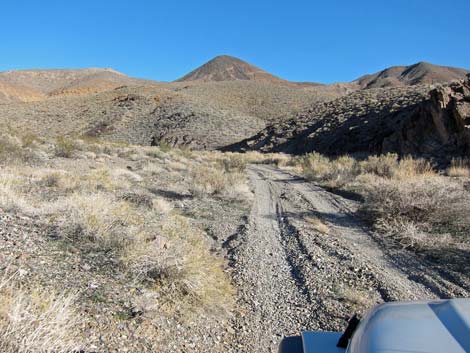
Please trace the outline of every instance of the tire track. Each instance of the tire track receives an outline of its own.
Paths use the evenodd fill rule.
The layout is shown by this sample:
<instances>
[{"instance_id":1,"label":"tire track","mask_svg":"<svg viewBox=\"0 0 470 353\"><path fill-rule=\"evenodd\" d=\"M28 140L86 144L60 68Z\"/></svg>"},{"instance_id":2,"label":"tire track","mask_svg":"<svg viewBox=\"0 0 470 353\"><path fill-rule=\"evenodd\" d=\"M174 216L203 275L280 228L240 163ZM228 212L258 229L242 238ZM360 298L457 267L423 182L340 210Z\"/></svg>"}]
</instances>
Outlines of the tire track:
<instances>
[{"instance_id":1,"label":"tire track","mask_svg":"<svg viewBox=\"0 0 470 353\"><path fill-rule=\"evenodd\" d=\"M446 291L443 280L433 272L424 273L425 265L417 260L409 260L409 271L396 263L374 238L373 234L355 214L357 207L356 203L273 167L262 165L249 166L248 172L255 196L247 226L235 237L226 244L234 281L238 289L238 311L232 321L232 344L228 352L275 352L282 337L313 329L330 330L342 330L348 317L354 312L363 310L380 302L394 300L432 299L443 295ZM326 223L331 231L327 235L317 232L305 219L305 215L314 215Z\"/></svg>"}]
</instances>

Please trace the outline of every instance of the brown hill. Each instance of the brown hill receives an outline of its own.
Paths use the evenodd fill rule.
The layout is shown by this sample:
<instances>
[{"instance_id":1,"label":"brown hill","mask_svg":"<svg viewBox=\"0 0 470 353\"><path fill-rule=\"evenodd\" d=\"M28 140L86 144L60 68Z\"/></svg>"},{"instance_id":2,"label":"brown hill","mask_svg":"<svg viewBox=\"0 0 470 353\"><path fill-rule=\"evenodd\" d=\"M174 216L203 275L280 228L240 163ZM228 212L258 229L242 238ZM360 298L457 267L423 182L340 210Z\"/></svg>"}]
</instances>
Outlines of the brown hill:
<instances>
[{"instance_id":1,"label":"brown hill","mask_svg":"<svg viewBox=\"0 0 470 353\"><path fill-rule=\"evenodd\" d=\"M178 82L195 81L231 81L244 80L265 81L281 83L286 81L242 60L228 55L221 55L213 59L176 81Z\"/></svg>"},{"instance_id":2,"label":"brown hill","mask_svg":"<svg viewBox=\"0 0 470 353\"><path fill-rule=\"evenodd\" d=\"M395 87L425 84L431 84L448 82L464 78L466 74L470 72L469 70L459 68L436 65L424 62L420 62L409 66L397 66L391 67L374 74L363 76L351 83L357 84L360 89L388 87Z\"/></svg>"},{"instance_id":3,"label":"brown hill","mask_svg":"<svg viewBox=\"0 0 470 353\"><path fill-rule=\"evenodd\" d=\"M0 103L20 101L26 102L31 101L36 101L45 98L45 95L38 91L33 89L16 84L11 83L5 80L0 77Z\"/></svg>"},{"instance_id":4,"label":"brown hill","mask_svg":"<svg viewBox=\"0 0 470 353\"><path fill-rule=\"evenodd\" d=\"M125 85L141 85L148 81L131 78L117 71L110 69L89 68L87 69L59 69L37 70L16 70L0 72L0 97L3 97L2 101L28 101L42 99L52 96L63 95L78 95L101 92L107 90L116 88Z\"/></svg>"}]
</instances>

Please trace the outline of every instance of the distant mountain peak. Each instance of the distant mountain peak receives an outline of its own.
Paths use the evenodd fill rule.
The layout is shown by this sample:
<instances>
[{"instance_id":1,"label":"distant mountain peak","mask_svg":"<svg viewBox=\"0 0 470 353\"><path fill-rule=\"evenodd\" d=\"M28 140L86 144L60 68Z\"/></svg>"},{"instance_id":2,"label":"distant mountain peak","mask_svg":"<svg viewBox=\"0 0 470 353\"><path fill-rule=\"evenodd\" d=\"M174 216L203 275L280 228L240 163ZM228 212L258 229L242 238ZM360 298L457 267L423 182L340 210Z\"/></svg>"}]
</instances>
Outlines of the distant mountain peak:
<instances>
[{"instance_id":1,"label":"distant mountain peak","mask_svg":"<svg viewBox=\"0 0 470 353\"><path fill-rule=\"evenodd\" d=\"M460 68L436 65L425 61L419 61L421 62L406 66L395 66L387 68L377 73L363 76L353 82L359 84L360 88L369 88L390 87L405 86L423 84L443 83L464 78L469 71L465 69Z\"/></svg>"},{"instance_id":2,"label":"distant mountain peak","mask_svg":"<svg viewBox=\"0 0 470 353\"><path fill-rule=\"evenodd\" d=\"M228 81L249 80L258 81L281 82L287 82L282 79L271 74L257 67L238 58L225 54L217 56L178 80L179 82L190 81Z\"/></svg>"}]
</instances>

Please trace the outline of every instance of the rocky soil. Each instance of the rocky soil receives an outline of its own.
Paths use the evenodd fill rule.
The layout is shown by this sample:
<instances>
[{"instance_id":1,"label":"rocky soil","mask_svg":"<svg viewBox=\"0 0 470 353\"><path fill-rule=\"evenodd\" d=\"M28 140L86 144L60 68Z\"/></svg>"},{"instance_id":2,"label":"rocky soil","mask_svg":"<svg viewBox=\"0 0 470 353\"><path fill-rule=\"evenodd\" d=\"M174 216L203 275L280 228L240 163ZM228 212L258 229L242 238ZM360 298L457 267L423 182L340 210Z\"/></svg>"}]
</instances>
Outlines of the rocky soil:
<instances>
[{"instance_id":1,"label":"rocky soil","mask_svg":"<svg viewBox=\"0 0 470 353\"><path fill-rule=\"evenodd\" d=\"M247 227L228 243L229 253L234 279L239 289L240 310L233 320L234 340L228 352L277 352L277 346L282 337L297 334L304 330L343 330L349 316L356 312L360 313L378 303L394 300L410 300L468 296L470 292L470 278L464 274L445 272L413 254L389 245L383 246L356 214L357 203L334 194L285 172L266 166L254 166L249 170L255 194L255 199Z\"/></svg>"}]
</instances>

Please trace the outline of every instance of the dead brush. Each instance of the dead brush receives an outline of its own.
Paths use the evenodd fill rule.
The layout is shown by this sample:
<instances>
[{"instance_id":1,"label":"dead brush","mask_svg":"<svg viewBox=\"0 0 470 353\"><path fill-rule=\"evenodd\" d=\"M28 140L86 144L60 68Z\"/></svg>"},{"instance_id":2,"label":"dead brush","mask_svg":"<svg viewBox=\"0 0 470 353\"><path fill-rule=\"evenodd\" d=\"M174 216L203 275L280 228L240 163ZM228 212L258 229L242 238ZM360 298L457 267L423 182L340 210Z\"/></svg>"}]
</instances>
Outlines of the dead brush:
<instances>
[{"instance_id":1,"label":"dead brush","mask_svg":"<svg viewBox=\"0 0 470 353\"><path fill-rule=\"evenodd\" d=\"M468 158L455 158L457 159L452 159L450 167L448 168L446 172L448 176L455 177L470 177L470 159Z\"/></svg>"},{"instance_id":2,"label":"dead brush","mask_svg":"<svg viewBox=\"0 0 470 353\"><path fill-rule=\"evenodd\" d=\"M448 181L444 177L435 175L434 177L419 178L406 181L398 179L392 180L378 179L364 187L365 197L365 202L363 206L363 211L372 218L377 228L385 234L393 236L405 246L414 248L439 246L440 242L436 240L435 235L448 241L451 234L453 239L468 242L468 237L464 236L470 229L469 203L470 195L463 189L462 185Z\"/></svg>"},{"instance_id":3,"label":"dead brush","mask_svg":"<svg viewBox=\"0 0 470 353\"><path fill-rule=\"evenodd\" d=\"M161 294L159 302L160 309L170 313L177 309L182 316L190 316L195 313L202 311L216 315L231 309L233 289L228 278L223 269L223 261L210 253L210 248L205 233L192 225L187 218L175 215L166 220L162 225L156 237L150 238L136 238L132 245L128 247L123 260L138 281L145 281L154 285L154 289Z\"/></svg>"},{"instance_id":4,"label":"dead brush","mask_svg":"<svg viewBox=\"0 0 470 353\"><path fill-rule=\"evenodd\" d=\"M309 216L305 216L304 219L306 221L313 226L314 229L319 232L323 234L328 234L330 230L328 226L318 218L317 217Z\"/></svg>"},{"instance_id":5,"label":"dead brush","mask_svg":"<svg viewBox=\"0 0 470 353\"><path fill-rule=\"evenodd\" d=\"M32 352L45 353L49 352L66 353L81 350L78 329L83 321L73 307L77 296L65 294L56 295L45 289L38 287L31 290L22 289L14 283L14 276L5 273L0 280L0 350L4 353L28 353Z\"/></svg>"},{"instance_id":6,"label":"dead brush","mask_svg":"<svg viewBox=\"0 0 470 353\"><path fill-rule=\"evenodd\" d=\"M62 212L63 213L58 223L64 237L76 241L89 241L103 249L119 249L127 243L132 236L131 230L135 227L143 223L144 219L141 213L134 209L128 202L116 200L108 194L98 193L96 194L74 194L65 199Z\"/></svg>"},{"instance_id":7,"label":"dead brush","mask_svg":"<svg viewBox=\"0 0 470 353\"><path fill-rule=\"evenodd\" d=\"M211 164L202 164L192 167L189 174L190 176L190 183L189 187L192 194L199 197L210 196L222 196L230 198L238 198L245 199L250 194L246 179L245 174L237 171L228 171L216 162Z\"/></svg>"}]
</instances>

